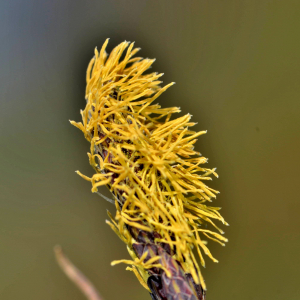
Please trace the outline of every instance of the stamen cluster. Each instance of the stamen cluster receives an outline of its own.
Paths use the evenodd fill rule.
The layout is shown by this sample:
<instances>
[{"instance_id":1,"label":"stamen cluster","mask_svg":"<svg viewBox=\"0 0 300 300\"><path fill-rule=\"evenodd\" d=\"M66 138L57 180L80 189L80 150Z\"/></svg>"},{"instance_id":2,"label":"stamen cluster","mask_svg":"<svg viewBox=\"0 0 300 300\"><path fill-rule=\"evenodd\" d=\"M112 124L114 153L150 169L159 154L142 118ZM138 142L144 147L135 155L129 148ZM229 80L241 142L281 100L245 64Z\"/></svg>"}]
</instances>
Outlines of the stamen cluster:
<instances>
[{"instance_id":1,"label":"stamen cluster","mask_svg":"<svg viewBox=\"0 0 300 300\"><path fill-rule=\"evenodd\" d=\"M113 194L116 207L116 217L106 222L126 244L132 260L113 261L113 265L121 262L131 265L128 269L132 270L145 288L149 289L148 279L150 275L163 272L167 277L171 278L170 262L161 255L161 248L174 260L185 274L190 274L195 285L201 285L205 291L206 286L192 249L196 248L201 264L205 266L203 252L216 262L206 245L204 237L224 245L227 239L222 236L223 231L216 226L213 220L217 220L227 224L219 212L219 208L205 205L219 192L207 186L204 182L211 179L211 175L217 176L215 169L207 169L202 166L208 160L193 149L198 137L206 133L206 131L195 132L190 129L194 125L189 114L178 118L172 118L174 113L180 112L179 107L163 108L158 104L154 104L155 100L174 83L160 87L162 74L154 73L144 74L155 60L133 57L140 49L134 48L134 43L124 42L117 46L108 57L106 52L107 40L99 53L97 50L87 69L86 108L81 112L82 122L70 122L83 132L90 145L89 161L96 173L90 178L78 172L85 179L92 183L92 191L97 192L100 186L106 185ZM204 228L203 223L210 223L219 233ZM144 243L137 237L141 235L147 237ZM136 246L142 244L143 248Z\"/></svg>"}]
</instances>

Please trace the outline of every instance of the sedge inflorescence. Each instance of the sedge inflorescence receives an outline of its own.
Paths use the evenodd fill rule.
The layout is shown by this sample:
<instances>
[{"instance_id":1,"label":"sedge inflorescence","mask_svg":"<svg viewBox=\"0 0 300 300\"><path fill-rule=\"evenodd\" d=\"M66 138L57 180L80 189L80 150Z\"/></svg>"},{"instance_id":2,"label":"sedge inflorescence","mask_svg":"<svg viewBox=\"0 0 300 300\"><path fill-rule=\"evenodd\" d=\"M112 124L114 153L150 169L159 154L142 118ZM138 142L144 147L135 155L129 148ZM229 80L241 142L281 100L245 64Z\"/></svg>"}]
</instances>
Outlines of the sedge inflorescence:
<instances>
[{"instance_id":1,"label":"sedge inflorescence","mask_svg":"<svg viewBox=\"0 0 300 300\"><path fill-rule=\"evenodd\" d=\"M97 50L87 69L86 108L81 112L82 122L70 122L83 132L90 145L89 161L96 173L90 178L78 172L84 178L92 183L92 191L97 192L100 186L106 185L113 194L116 207L116 216L108 223L111 227L126 244L132 260L119 260L111 264L122 262L132 265L128 269L133 271L145 288L150 269L156 268L164 270L167 276L171 276L167 265L163 265L161 258L157 254L146 260L147 253L138 256L132 245L136 242L129 228L134 228L144 232L155 233L155 243L161 243L170 247L173 257L186 273L190 273L195 283L200 284L205 290L205 284L192 249L197 249L201 264L205 265L203 253L209 256L213 261L217 262L208 249L204 237L213 240L223 245L228 240L221 235L224 232L215 225L214 220L227 224L219 212L219 208L206 205L218 192L205 184L206 180L211 180L212 175L217 176L215 169L207 169L202 166L208 160L193 149L198 137L206 133L206 131L194 132L190 128L196 124L190 121L192 115L188 114L178 118L173 118L173 114L181 111L178 107L165 108L153 103L160 95L174 84L172 83L160 88L162 74L154 73L144 74L155 60L132 57L140 50L134 47L134 43L124 42L113 49L109 56L105 51L108 41L107 39L99 53ZM205 223L211 224L217 232L207 229Z\"/></svg>"}]
</instances>

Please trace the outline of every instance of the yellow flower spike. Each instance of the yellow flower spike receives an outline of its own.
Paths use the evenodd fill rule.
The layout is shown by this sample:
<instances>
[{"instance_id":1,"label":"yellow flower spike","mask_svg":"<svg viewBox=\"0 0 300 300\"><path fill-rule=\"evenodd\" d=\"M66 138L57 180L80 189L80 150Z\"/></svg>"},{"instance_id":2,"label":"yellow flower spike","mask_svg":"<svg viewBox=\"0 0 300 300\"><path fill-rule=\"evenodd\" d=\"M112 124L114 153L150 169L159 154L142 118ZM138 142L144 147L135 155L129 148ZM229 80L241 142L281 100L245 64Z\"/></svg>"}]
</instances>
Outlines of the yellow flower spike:
<instances>
[{"instance_id":1,"label":"yellow flower spike","mask_svg":"<svg viewBox=\"0 0 300 300\"><path fill-rule=\"evenodd\" d=\"M196 123L190 121L190 114L177 118L172 118L174 113L181 112L179 107L163 108L153 102L174 83L161 87L159 79L163 74L154 73L144 74L155 61L151 59L133 58L139 49L134 47L134 43L124 42L119 45L108 55L105 50L109 40L106 40L100 51L95 48L95 55L88 65L86 77L86 108L81 112L82 123L71 121L71 124L83 131L85 137L90 143L89 161L96 173L90 178L77 171L80 176L92 183L92 191L97 192L99 186L106 185L113 194L116 208L115 218L108 214L112 221L106 222L126 244L132 260L120 260L112 262L112 266L121 262L132 266L126 269L133 271L141 284L151 293L152 299L165 299L167 294L170 300L180 299L179 294L190 300L205 299L206 286L192 249L196 248L202 266L206 266L202 252L216 262L206 245L206 241L202 240L202 236L224 245L227 239L203 225L208 224L223 233L211 219L217 220L228 226L219 212L219 208L207 206L205 202L211 202L218 192L203 183L218 176L215 170L201 167L208 160L193 149L197 139L207 131L196 132L191 129ZM171 291L177 291L175 296Z\"/></svg>"}]
</instances>

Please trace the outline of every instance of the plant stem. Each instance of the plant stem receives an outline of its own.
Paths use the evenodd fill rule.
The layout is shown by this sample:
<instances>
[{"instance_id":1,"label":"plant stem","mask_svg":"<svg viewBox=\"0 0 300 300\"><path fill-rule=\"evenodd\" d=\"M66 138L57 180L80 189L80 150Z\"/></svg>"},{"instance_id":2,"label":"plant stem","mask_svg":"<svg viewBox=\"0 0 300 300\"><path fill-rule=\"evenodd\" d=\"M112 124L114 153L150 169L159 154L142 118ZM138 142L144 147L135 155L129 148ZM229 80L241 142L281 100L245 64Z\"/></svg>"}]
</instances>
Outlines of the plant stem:
<instances>
[{"instance_id":1,"label":"plant stem","mask_svg":"<svg viewBox=\"0 0 300 300\"><path fill-rule=\"evenodd\" d=\"M103 300L103 299L93 285L85 276L80 270L76 268L74 264L66 257L61 248L58 244L57 246L54 247L55 256L57 261L59 265L63 271L71 281L73 281L75 284L82 292L87 298L89 300Z\"/></svg>"}]
</instances>

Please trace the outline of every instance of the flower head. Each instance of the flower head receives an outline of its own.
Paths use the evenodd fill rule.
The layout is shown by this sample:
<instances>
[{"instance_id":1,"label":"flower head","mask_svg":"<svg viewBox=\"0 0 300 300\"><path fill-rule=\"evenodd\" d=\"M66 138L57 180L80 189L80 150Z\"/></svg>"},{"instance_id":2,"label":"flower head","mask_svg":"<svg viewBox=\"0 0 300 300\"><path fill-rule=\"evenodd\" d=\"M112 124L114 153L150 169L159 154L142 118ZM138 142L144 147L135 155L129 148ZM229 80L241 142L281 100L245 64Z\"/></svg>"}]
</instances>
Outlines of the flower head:
<instances>
[{"instance_id":1,"label":"flower head","mask_svg":"<svg viewBox=\"0 0 300 300\"><path fill-rule=\"evenodd\" d=\"M126 244L132 260L115 261L113 264L121 262L127 263L143 285L149 290L149 279L152 275L170 278L176 274L189 279L187 286L201 286L205 290L205 284L192 249L197 249L201 264L204 266L203 252L216 262L202 238L208 238L223 245L228 240L222 236L223 231L215 225L214 220L227 224L219 212L219 208L205 205L219 192L207 186L205 182L211 179L211 175L217 176L215 169L209 169L202 166L208 160L193 149L198 137L206 133L206 131L195 132L190 129L194 125L189 114L178 118L172 118L174 113L180 112L179 107L163 108L158 104L154 104L155 100L174 83L161 87L160 77L164 74L152 73L144 74L155 60L132 57L140 50L134 47L134 43L124 42L117 46L108 57L105 51L108 41L107 39L99 53L97 50L87 69L86 106L82 113L82 123L70 122L83 132L90 145L89 161L96 173L90 178L77 172L92 184L92 191L97 193L99 186L106 185L113 194L116 207L116 217L107 222L111 227ZM210 223L219 233L204 228L203 223ZM154 290L153 280L151 292Z\"/></svg>"}]
</instances>

